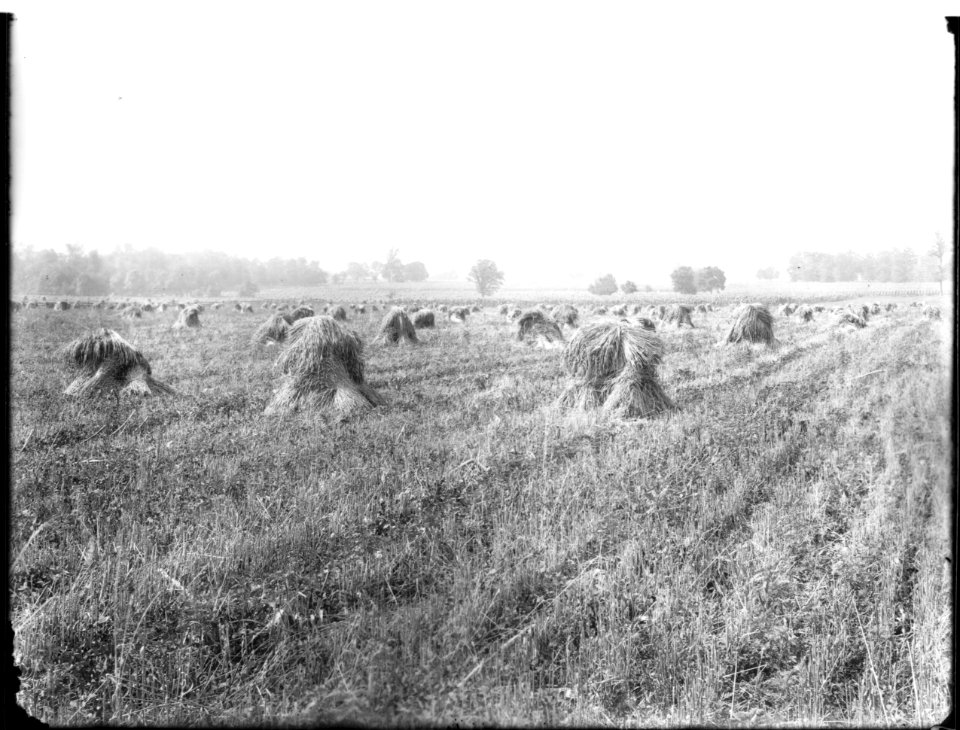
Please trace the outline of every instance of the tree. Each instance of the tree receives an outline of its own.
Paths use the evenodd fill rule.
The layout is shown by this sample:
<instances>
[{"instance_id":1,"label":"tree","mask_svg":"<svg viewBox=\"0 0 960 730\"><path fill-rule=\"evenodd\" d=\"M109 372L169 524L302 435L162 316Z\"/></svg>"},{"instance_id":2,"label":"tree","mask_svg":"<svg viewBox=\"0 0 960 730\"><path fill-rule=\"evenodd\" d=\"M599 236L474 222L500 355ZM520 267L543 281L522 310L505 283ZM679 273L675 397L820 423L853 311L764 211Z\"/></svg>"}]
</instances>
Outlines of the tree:
<instances>
[{"instance_id":1,"label":"tree","mask_svg":"<svg viewBox=\"0 0 960 730\"><path fill-rule=\"evenodd\" d=\"M943 294L943 287L944 261L947 251L946 244L939 231L936 235L936 240L932 248L927 254L936 259L937 267L937 271L940 293Z\"/></svg>"},{"instance_id":2,"label":"tree","mask_svg":"<svg viewBox=\"0 0 960 730\"><path fill-rule=\"evenodd\" d=\"M478 260L470 270L467 277L468 281L473 282L481 296L486 296L493 293L501 287L504 275L497 267L493 261L487 260Z\"/></svg>"},{"instance_id":3,"label":"tree","mask_svg":"<svg viewBox=\"0 0 960 730\"><path fill-rule=\"evenodd\" d=\"M403 265L403 272L406 281L417 282L425 281L429 275L425 266L422 262L416 261Z\"/></svg>"},{"instance_id":4,"label":"tree","mask_svg":"<svg viewBox=\"0 0 960 730\"><path fill-rule=\"evenodd\" d=\"M594 281L588 288L589 292L596 295L610 295L615 293L619 289L615 280L612 274L607 274Z\"/></svg>"},{"instance_id":5,"label":"tree","mask_svg":"<svg viewBox=\"0 0 960 730\"><path fill-rule=\"evenodd\" d=\"M673 284L673 289L678 292L686 294L695 294L697 291L694 270L688 266L684 266L676 269L671 273L671 277Z\"/></svg>"},{"instance_id":6,"label":"tree","mask_svg":"<svg viewBox=\"0 0 960 730\"><path fill-rule=\"evenodd\" d=\"M380 273L385 280L389 282L400 282L404 281L404 267L398 256L398 249L391 249Z\"/></svg>"},{"instance_id":7,"label":"tree","mask_svg":"<svg viewBox=\"0 0 960 730\"><path fill-rule=\"evenodd\" d=\"M238 290L238 297L253 297L258 293L259 287L249 279L242 284Z\"/></svg>"},{"instance_id":8,"label":"tree","mask_svg":"<svg viewBox=\"0 0 960 730\"><path fill-rule=\"evenodd\" d=\"M694 276L694 285L697 291L708 291L723 290L725 286L725 273L717 267L711 266L697 270Z\"/></svg>"},{"instance_id":9,"label":"tree","mask_svg":"<svg viewBox=\"0 0 960 730\"><path fill-rule=\"evenodd\" d=\"M756 274L756 278L762 280L773 280L779 278L780 272L772 267L762 269L758 270Z\"/></svg>"},{"instance_id":10,"label":"tree","mask_svg":"<svg viewBox=\"0 0 960 730\"><path fill-rule=\"evenodd\" d=\"M638 289L635 283L627 279L620 287L621 292L628 295L637 292Z\"/></svg>"},{"instance_id":11,"label":"tree","mask_svg":"<svg viewBox=\"0 0 960 730\"><path fill-rule=\"evenodd\" d=\"M355 262L350 262L343 273L346 278L355 281L368 278L370 277L370 272L367 266L361 263Z\"/></svg>"}]
</instances>

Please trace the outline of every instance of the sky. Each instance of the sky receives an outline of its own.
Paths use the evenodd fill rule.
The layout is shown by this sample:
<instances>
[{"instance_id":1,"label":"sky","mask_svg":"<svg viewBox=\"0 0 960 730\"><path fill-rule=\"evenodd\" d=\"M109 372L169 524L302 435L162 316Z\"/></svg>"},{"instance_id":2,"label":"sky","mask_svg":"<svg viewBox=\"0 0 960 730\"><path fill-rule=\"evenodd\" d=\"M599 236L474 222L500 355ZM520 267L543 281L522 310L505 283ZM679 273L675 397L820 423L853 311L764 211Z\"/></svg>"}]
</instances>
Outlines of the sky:
<instances>
[{"instance_id":1,"label":"sky","mask_svg":"<svg viewBox=\"0 0 960 730\"><path fill-rule=\"evenodd\" d=\"M749 280L760 267L784 268L790 255L801 250L865 252L907 247L926 252L938 233L951 240L954 42L944 23L951 3L815 2L788 5L756 2L498 2L214 2L112 3L82 2L13 3L13 238L15 246L109 251L125 244L177 252L216 250L254 258L305 256L333 272L352 262L383 261L393 248L404 262L423 261L431 273L465 273L477 258L492 258L506 274L506 285L579 285L607 273L639 283L663 284L677 265L720 266L730 281Z\"/></svg>"}]
</instances>

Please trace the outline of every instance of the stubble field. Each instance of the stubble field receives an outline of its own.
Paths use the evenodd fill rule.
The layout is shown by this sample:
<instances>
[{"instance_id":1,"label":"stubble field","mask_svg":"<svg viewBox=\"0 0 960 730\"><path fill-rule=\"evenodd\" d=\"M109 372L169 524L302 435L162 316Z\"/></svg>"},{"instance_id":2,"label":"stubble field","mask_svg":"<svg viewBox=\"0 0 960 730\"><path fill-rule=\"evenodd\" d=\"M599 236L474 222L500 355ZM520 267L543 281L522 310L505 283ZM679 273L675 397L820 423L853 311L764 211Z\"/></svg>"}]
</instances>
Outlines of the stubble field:
<instances>
[{"instance_id":1,"label":"stubble field","mask_svg":"<svg viewBox=\"0 0 960 730\"><path fill-rule=\"evenodd\" d=\"M276 348L254 347L249 337L268 314L205 310L200 331L173 331L174 312L150 313L133 322L105 311L30 309L11 315L11 600L23 707L48 723L301 724L347 719L367 723L556 724L935 724L947 715L951 632L949 378L944 327L903 302L859 330L836 327L825 312L810 323L776 316L778 347L718 346L730 324L731 306L694 316L695 329L657 325L666 350L660 378L678 410L635 422L555 406L566 381L561 350L518 344L515 323L489 306L460 325L438 317L436 330L419 330L419 347L373 344L381 313L350 316L366 345L367 379L388 404L341 424L318 412L264 417L275 381ZM175 398L70 400L61 394L73 376L62 357L63 344L102 325L115 329L147 356L156 376L179 391ZM617 321L619 317L586 315L582 321Z\"/></svg>"}]
</instances>

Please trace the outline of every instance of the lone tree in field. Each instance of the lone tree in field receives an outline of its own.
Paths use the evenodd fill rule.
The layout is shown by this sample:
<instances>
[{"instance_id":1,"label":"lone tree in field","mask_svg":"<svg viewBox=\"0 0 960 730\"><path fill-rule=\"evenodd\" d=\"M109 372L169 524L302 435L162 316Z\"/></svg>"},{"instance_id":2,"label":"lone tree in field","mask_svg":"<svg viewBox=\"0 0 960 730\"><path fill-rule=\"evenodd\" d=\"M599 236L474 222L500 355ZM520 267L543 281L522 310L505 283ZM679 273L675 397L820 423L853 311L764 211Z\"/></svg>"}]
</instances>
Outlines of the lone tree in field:
<instances>
[{"instance_id":1,"label":"lone tree in field","mask_svg":"<svg viewBox=\"0 0 960 730\"><path fill-rule=\"evenodd\" d=\"M479 260L473 266L468 274L467 279L475 284L478 293L482 296L487 296L498 290L501 286L505 275L499 270L494 262L489 260Z\"/></svg>"},{"instance_id":2,"label":"lone tree in field","mask_svg":"<svg viewBox=\"0 0 960 730\"><path fill-rule=\"evenodd\" d=\"M120 392L138 395L171 394L175 391L168 385L153 379L149 363L143 355L114 331L102 328L98 332L78 339L69 344L66 349L67 358L80 369L80 375L65 389L64 394L74 396L86 396L101 392L110 392L119 400Z\"/></svg>"},{"instance_id":3,"label":"lone tree in field","mask_svg":"<svg viewBox=\"0 0 960 730\"><path fill-rule=\"evenodd\" d=\"M560 406L584 408L599 408L624 418L643 418L675 407L660 385L658 371L663 355L663 344L654 332L625 322L585 325L570 342L564 355L565 365L573 380L560 397Z\"/></svg>"},{"instance_id":4,"label":"lone tree in field","mask_svg":"<svg viewBox=\"0 0 960 730\"><path fill-rule=\"evenodd\" d=\"M937 269L940 294L943 294L943 281L945 258L947 251L946 243L939 232L936 235L936 240L932 248L928 253L937 260Z\"/></svg>"},{"instance_id":5,"label":"lone tree in field","mask_svg":"<svg viewBox=\"0 0 960 730\"><path fill-rule=\"evenodd\" d=\"M606 296L617 292L618 288L616 281L612 274L608 274L597 279L588 287L588 291L592 294Z\"/></svg>"},{"instance_id":6,"label":"lone tree in field","mask_svg":"<svg viewBox=\"0 0 960 730\"><path fill-rule=\"evenodd\" d=\"M684 266L676 269L671 273L671 278L674 290L681 293L688 294L695 294L697 291L694 270L688 266Z\"/></svg>"},{"instance_id":7,"label":"lone tree in field","mask_svg":"<svg viewBox=\"0 0 960 730\"><path fill-rule=\"evenodd\" d=\"M709 266L695 271L695 288L699 291L709 291L722 290L725 288L726 278L724 272L716 266Z\"/></svg>"},{"instance_id":8,"label":"lone tree in field","mask_svg":"<svg viewBox=\"0 0 960 730\"><path fill-rule=\"evenodd\" d=\"M333 408L341 419L354 413L368 410L383 403L383 398L371 387L364 382L363 344L358 335L328 316L320 315L299 320L291 326L287 337L288 345L276 363L282 374L279 386L265 410L266 414L291 412L303 408Z\"/></svg>"},{"instance_id":9,"label":"lone tree in field","mask_svg":"<svg viewBox=\"0 0 960 730\"><path fill-rule=\"evenodd\" d=\"M638 288L634 282L627 280L621 285L620 289L622 293L627 295L635 293L638 291Z\"/></svg>"}]
</instances>

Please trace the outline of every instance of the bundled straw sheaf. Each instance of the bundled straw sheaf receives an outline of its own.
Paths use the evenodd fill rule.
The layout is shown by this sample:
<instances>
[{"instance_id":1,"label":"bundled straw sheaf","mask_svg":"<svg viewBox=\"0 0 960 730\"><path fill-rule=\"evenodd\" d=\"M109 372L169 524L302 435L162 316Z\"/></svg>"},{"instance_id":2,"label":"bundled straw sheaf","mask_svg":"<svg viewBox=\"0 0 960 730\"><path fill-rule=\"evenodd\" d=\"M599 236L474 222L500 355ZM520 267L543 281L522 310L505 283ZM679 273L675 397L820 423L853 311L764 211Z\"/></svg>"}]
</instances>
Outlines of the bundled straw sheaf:
<instances>
[{"instance_id":1,"label":"bundled straw sheaf","mask_svg":"<svg viewBox=\"0 0 960 730\"><path fill-rule=\"evenodd\" d=\"M415 313L413 321L414 327L418 329L429 328L435 328L435 315L433 311L427 309L425 310L421 310Z\"/></svg>"},{"instance_id":2,"label":"bundled straw sheaf","mask_svg":"<svg viewBox=\"0 0 960 730\"><path fill-rule=\"evenodd\" d=\"M189 328L200 328L199 308L191 306L180 310L178 317L173 326L174 329Z\"/></svg>"},{"instance_id":3,"label":"bundled straw sheaf","mask_svg":"<svg viewBox=\"0 0 960 730\"><path fill-rule=\"evenodd\" d=\"M654 322L650 318L641 316L637 318L636 323L642 328L649 331L656 331L656 327Z\"/></svg>"},{"instance_id":4,"label":"bundled straw sheaf","mask_svg":"<svg viewBox=\"0 0 960 730\"><path fill-rule=\"evenodd\" d=\"M734 313L734 321L726 339L726 343L759 343L773 346L775 342L773 331L773 318L768 308L760 303L742 304Z\"/></svg>"},{"instance_id":5,"label":"bundled straw sheaf","mask_svg":"<svg viewBox=\"0 0 960 730\"><path fill-rule=\"evenodd\" d=\"M281 343L285 341L289 332L290 324L284 316L278 313L274 313L265 322L261 324L255 332L252 339L255 344L266 344Z\"/></svg>"},{"instance_id":6,"label":"bundled straw sheaf","mask_svg":"<svg viewBox=\"0 0 960 730\"><path fill-rule=\"evenodd\" d=\"M662 316L668 323L674 323L678 328L687 323L691 328L694 327L691 317L692 310L689 306L677 304L669 307Z\"/></svg>"},{"instance_id":7,"label":"bundled straw sheaf","mask_svg":"<svg viewBox=\"0 0 960 730\"><path fill-rule=\"evenodd\" d=\"M575 329L578 325L578 320L579 314L577 309L571 305L566 304L555 307L552 311L552 318L559 324L566 325Z\"/></svg>"},{"instance_id":8,"label":"bundled straw sheaf","mask_svg":"<svg viewBox=\"0 0 960 730\"><path fill-rule=\"evenodd\" d=\"M659 382L658 368L663 358L663 344L654 332L622 323L593 324L583 327L570 342L564 355L564 362L573 379L559 399L560 406L587 408L600 408L621 417L632 418L649 416L675 407Z\"/></svg>"},{"instance_id":9,"label":"bundled straw sheaf","mask_svg":"<svg viewBox=\"0 0 960 730\"><path fill-rule=\"evenodd\" d=\"M834 312L836 317L835 322L838 325L849 324L854 326L857 328L863 328L867 326L867 322L861 315L859 310L855 311L851 309L842 309L838 312Z\"/></svg>"},{"instance_id":10,"label":"bundled straw sheaf","mask_svg":"<svg viewBox=\"0 0 960 730\"><path fill-rule=\"evenodd\" d=\"M333 408L340 418L383 404L383 399L375 390L364 382L363 344L358 335L340 324L330 316L320 315L299 320L290 326L287 339L288 345L277 361L277 366L282 374L279 386L265 410L266 414L291 412L301 408Z\"/></svg>"},{"instance_id":11,"label":"bundled straw sheaf","mask_svg":"<svg viewBox=\"0 0 960 730\"><path fill-rule=\"evenodd\" d=\"M801 305L795 312L800 319L804 322L809 322L813 320L814 316L814 310L810 306L806 305Z\"/></svg>"},{"instance_id":12,"label":"bundled straw sheaf","mask_svg":"<svg viewBox=\"0 0 960 730\"><path fill-rule=\"evenodd\" d=\"M518 321L518 340L529 344L563 342L563 336L559 326L556 322L549 318L541 310L530 310L521 315Z\"/></svg>"},{"instance_id":13,"label":"bundled straw sheaf","mask_svg":"<svg viewBox=\"0 0 960 730\"><path fill-rule=\"evenodd\" d=\"M469 307L462 306L460 307L452 307L449 311L449 317L450 321L461 323L465 322L471 311Z\"/></svg>"},{"instance_id":14,"label":"bundled straw sheaf","mask_svg":"<svg viewBox=\"0 0 960 730\"><path fill-rule=\"evenodd\" d=\"M80 369L80 375L64 390L65 395L88 396L100 391L111 391L118 396L120 392L142 395L175 393L171 387L153 378L149 363L141 353L114 331L102 328L98 332L75 340L66 347L66 354L69 361Z\"/></svg>"},{"instance_id":15,"label":"bundled straw sheaf","mask_svg":"<svg viewBox=\"0 0 960 730\"><path fill-rule=\"evenodd\" d=\"M376 341L388 344L416 344L418 341L414 325L405 310L400 307L393 307L383 318Z\"/></svg>"},{"instance_id":16,"label":"bundled straw sheaf","mask_svg":"<svg viewBox=\"0 0 960 730\"><path fill-rule=\"evenodd\" d=\"M294 309L290 312L283 315L284 318L288 324L292 324L300 319L315 316L314 310L310 306L301 305Z\"/></svg>"},{"instance_id":17,"label":"bundled straw sheaf","mask_svg":"<svg viewBox=\"0 0 960 730\"><path fill-rule=\"evenodd\" d=\"M347 314L346 309L342 306L335 306L330 313L334 320L339 321L347 321Z\"/></svg>"}]
</instances>

